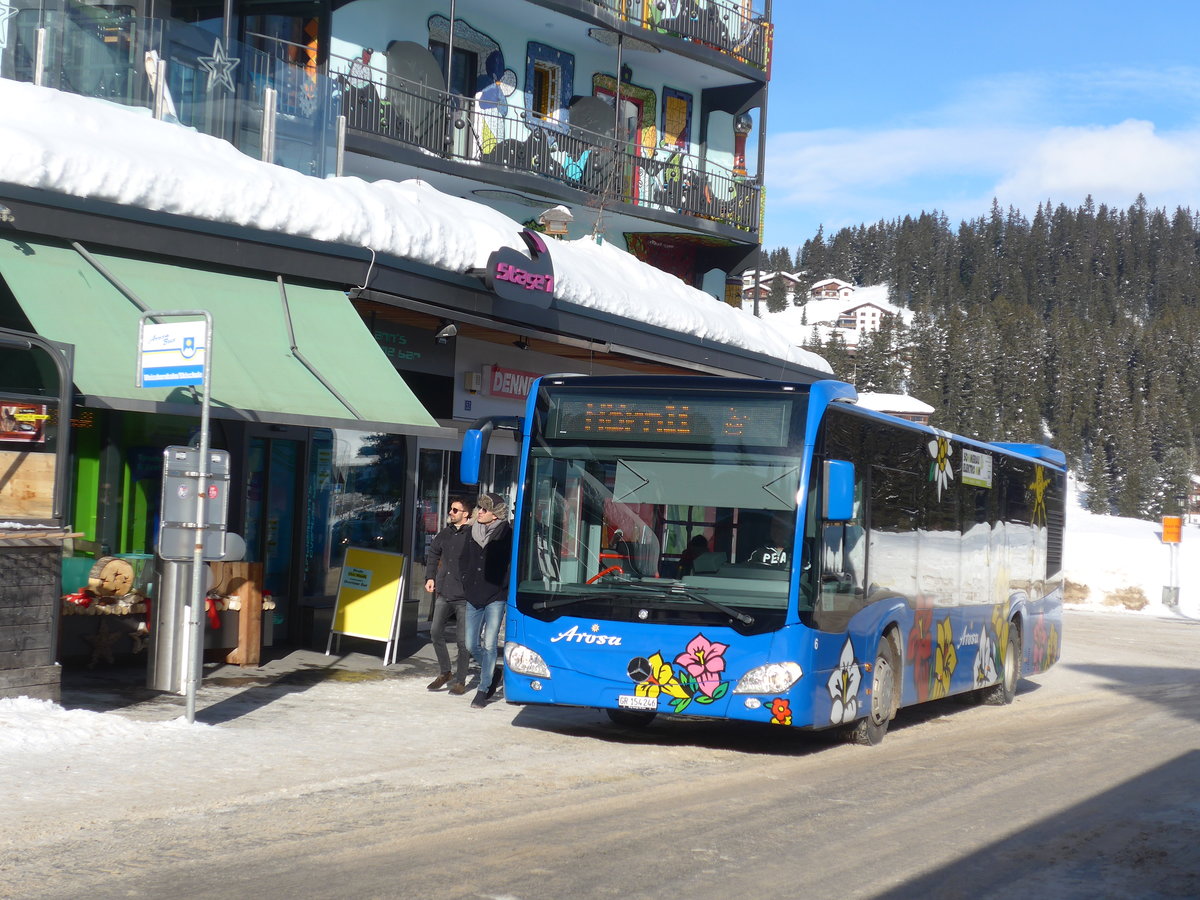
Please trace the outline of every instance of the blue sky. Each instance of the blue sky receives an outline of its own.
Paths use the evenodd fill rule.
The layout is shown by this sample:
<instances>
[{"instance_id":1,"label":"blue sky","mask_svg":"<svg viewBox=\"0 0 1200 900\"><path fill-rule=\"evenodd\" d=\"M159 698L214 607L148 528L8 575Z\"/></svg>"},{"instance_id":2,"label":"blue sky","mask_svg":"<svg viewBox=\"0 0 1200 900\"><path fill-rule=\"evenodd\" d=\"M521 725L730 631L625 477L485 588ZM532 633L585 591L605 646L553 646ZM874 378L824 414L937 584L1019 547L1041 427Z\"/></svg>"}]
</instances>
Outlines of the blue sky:
<instances>
[{"instance_id":1,"label":"blue sky","mask_svg":"<svg viewBox=\"0 0 1200 900\"><path fill-rule=\"evenodd\" d=\"M827 236L840 228L939 209L954 223L988 213L993 197L1032 216L1040 200L1079 206L1090 192L1096 202L1126 207L1142 192L1152 206L1200 208L1200 3L1195 0L1090 0L1013 0L993 4L974 0L923 0L907 3L870 0L775 0L772 10L777 32L769 98L766 165L767 212L764 246L796 249L823 224Z\"/></svg>"}]
</instances>

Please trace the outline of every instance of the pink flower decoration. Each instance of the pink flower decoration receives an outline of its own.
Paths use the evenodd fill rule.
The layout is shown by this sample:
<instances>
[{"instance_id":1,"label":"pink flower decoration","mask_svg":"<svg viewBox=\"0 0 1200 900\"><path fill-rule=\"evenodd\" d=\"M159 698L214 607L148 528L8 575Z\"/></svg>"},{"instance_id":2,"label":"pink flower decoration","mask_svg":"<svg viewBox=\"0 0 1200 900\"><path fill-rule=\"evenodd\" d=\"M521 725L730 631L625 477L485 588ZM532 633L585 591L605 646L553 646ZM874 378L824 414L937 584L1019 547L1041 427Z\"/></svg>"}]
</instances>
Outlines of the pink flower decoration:
<instances>
[{"instance_id":1,"label":"pink flower decoration","mask_svg":"<svg viewBox=\"0 0 1200 900\"><path fill-rule=\"evenodd\" d=\"M687 646L686 650L675 658L674 663L684 667L697 681L698 690L710 698L721 682L720 674L725 668L724 652L728 649L728 645L710 641L701 634L696 636Z\"/></svg>"}]
</instances>

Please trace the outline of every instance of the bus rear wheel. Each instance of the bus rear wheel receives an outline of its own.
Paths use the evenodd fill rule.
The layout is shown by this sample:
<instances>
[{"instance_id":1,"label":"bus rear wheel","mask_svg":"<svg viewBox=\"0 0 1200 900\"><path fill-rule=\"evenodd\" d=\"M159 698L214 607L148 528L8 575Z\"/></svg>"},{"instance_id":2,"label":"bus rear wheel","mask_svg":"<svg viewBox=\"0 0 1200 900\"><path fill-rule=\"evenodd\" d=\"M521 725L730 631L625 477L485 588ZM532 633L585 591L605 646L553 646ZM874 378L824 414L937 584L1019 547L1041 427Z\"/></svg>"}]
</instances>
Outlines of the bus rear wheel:
<instances>
[{"instance_id":1,"label":"bus rear wheel","mask_svg":"<svg viewBox=\"0 0 1200 900\"><path fill-rule=\"evenodd\" d=\"M880 642L875 657L869 710L867 715L853 726L850 737L855 744L877 746L883 739L898 706L897 677L899 673L895 648L889 636L885 636Z\"/></svg>"},{"instance_id":2,"label":"bus rear wheel","mask_svg":"<svg viewBox=\"0 0 1200 900\"><path fill-rule=\"evenodd\" d=\"M1021 671L1021 641L1018 627L1015 622L1010 624L1007 644L1004 655L1002 676L999 683L983 690L983 702L989 705L1007 705L1013 702Z\"/></svg>"},{"instance_id":3,"label":"bus rear wheel","mask_svg":"<svg viewBox=\"0 0 1200 900\"><path fill-rule=\"evenodd\" d=\"M608 708L606 712L611 721L615 724L623 727L636 728L645 728L655 719L656 713L652 711L618 709Z\"/></svg>"}]
</instances>

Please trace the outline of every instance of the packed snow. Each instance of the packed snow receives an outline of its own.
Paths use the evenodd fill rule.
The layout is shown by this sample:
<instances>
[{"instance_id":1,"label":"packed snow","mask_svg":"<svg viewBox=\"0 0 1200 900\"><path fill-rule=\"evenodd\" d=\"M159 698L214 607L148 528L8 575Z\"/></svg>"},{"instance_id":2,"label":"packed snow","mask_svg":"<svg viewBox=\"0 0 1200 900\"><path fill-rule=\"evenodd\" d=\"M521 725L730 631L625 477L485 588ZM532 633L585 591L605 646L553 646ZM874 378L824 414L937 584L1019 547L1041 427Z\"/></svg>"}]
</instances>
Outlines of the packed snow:
<instances>
[{"instance_id":1,"label":"packed snow","mask_svg":"<svg viewBox=\"0 0 1200 900\"><path fill-rule=\"evenodd\" d=\"M368 182L356 177L317 178L247 157L229 143L155 118L147 111L0 78L0 178L5 182L67 195L372 250L458 273L486 267L489 254L503 245L525 252L518 223L485 205L442 193L420 180ZM734 308L615 247L586 239L550 242L559 300L715 343L734 346L822 371L831 371L823 359L792 344L784 335L750 312Z\"/></svg>"}]
</instances>

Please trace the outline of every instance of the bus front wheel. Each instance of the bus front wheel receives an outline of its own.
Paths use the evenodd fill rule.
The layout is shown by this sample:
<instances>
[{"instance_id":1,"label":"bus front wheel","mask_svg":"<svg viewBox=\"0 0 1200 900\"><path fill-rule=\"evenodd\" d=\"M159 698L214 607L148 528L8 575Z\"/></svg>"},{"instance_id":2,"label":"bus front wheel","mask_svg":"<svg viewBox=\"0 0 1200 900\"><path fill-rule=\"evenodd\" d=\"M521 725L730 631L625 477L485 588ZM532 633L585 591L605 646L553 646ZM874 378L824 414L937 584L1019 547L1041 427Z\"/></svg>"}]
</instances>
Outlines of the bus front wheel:
<instances>
[{"instance_id":1,"label":"bus front wheel","mask_svg":"<svg viewBox=\"0 0 1200 900\"><path fill-rule=\"evenodd\" d=\"M1002 677L999 683L983 690L983 702L989 705L1005 705L1013 703L1021 671L1021 645L1020 632L1017 625L1014 621L1009 627L1008 638L1004 656Z\"/></svg>"},{"instance_id":2,"label":"bus front wheel","mask_svg":"<svg viewBox=\"0 0 1200 900\"><path fill-rule=\"evenodd\" d=\"M895 713L898 704L897 683L898 668L895 648L889 636L885 636L881 640L875 655L869 713L852 727L851 736L854 743L865 745L877 745L884 739L889 723Z\"/></svg>"}]
</instances>

